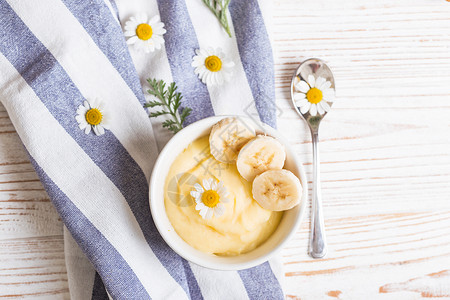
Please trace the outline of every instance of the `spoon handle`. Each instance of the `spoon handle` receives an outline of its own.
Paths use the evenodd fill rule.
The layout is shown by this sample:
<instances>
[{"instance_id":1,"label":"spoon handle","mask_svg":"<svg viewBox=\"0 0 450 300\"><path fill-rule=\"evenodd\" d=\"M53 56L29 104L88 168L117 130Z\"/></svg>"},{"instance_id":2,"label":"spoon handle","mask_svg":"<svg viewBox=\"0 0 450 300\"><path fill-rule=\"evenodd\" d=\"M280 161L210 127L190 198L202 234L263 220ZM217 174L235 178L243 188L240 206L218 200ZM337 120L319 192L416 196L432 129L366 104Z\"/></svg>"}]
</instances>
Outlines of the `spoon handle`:
<instances>
[{"instance_id":1,"label":"spoon handle","mask_svg":"<svg viewBox=\"0 0 450 300\"><path fill-rule=\"evenodd\" d=\"M311 226L310 243L310 255L314 258L322 258L327 254L327 249L325 231L322 208L322 204L320 182L320 166L318 144L318 130L311 130L312 137L313 153L313 178L312 201Z\"/></svg>"}]
</instances>

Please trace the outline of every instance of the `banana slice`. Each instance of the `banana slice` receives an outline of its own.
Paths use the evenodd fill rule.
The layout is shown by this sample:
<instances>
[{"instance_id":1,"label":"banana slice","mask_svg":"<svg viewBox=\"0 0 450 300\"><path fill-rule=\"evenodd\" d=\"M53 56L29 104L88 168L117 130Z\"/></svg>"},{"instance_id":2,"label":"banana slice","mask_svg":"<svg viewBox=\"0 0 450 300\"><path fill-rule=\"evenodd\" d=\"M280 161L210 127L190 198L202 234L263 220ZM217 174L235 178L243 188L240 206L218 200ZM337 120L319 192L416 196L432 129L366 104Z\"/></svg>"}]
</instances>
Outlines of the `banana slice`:
<instances>
[{"instance_id":1,"label":"banana slice","mask_svg":"<svg viewBox=\"0 0 450 300\"><path fill-rule=\"evenodd\" d=\"M255 130L247 125L237 118L224 118L213 126L209 137L210 151L216 160L226 163L233 163L236 159L241 148L251 139L255 137Z\"/></svg>"},{"instance_id":2,"label":"banana slice","mask_svg":"<svg viewBox=\"0 0 450 300\"><path fill-rule=\"evenodd\" d=\"M302 186L298 178L291 172L282 168L281 170L269 170L259 175L254 179L252 187L253 198L258 202L260 206L268 210L275 211L281 211L290 209L300 203L302 192Z\"/></svg>"},{"instance_id":3,"label":"banana slice","mask_svg":"<svg viewBox=\"0 0 450 300\"><path fill-rule=\"evenodd\" d=\"M277 169L282 169L286 158L284 147L279 141L272 137L259 135L248 142L240 151L236 162L237 168L242 177L251 182L256 176L268 170Z\"/></svg>"}]
</instances>

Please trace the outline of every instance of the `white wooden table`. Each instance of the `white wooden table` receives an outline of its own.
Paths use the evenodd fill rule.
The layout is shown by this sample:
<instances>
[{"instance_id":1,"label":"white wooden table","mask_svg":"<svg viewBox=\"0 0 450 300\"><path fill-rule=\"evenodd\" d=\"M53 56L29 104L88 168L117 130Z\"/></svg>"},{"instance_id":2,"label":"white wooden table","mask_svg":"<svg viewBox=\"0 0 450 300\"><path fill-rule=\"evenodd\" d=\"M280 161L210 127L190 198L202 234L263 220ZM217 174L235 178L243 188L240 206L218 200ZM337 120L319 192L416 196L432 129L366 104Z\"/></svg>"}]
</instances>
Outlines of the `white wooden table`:
<instances>
[{"instance_id":1,"label":"white wooden table","mask_svg":"<svg viewBox=\"0 0 450 300\"><path fill-rule=\"evenodd\" d=\"M318 57L327 61L336 74L338 100L321 126L322 186L330 255L324 260L313 260L307 254L309 230L309 216L305 220L295 238L282 252L287 277L286 290L288 299L389 299L450 298L450 3L444 0L314 1L276 0L273 29L275 42L277 101L282 113L278 126L294 146L299 156L304 160L307 174L311 178L311 144L308 130L292 109L289 100L289 80L298 63L309 57ZM0 105L0 298L24 297L31 299L69 299L65 262L61 222L32 167L4 108Z\"/></svg>"}]
</instances>

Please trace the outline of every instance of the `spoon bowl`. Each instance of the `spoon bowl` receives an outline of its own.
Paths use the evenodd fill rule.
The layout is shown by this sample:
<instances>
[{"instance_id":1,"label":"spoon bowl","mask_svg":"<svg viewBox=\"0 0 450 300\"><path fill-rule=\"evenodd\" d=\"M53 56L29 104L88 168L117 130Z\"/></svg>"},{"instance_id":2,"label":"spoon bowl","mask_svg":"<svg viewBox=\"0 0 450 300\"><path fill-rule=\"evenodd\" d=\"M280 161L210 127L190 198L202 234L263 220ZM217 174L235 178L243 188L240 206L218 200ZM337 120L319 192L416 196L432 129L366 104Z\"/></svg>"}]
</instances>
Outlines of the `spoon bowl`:
<instances>
[{"instance_id":1,"label":"spoon bowl","mask_svg":"<svg viewBox=\"0 0 450 300\"><path fill-rule=\"evenodd\" d=\"M291 99L297 113L304 118L307 123L310 127L318 128L321 121L329 111L325 111L323 115L318 115L312 116L309 111L305 113L302 113L300 108L294 99L294 96L296 92L295 85L299 80L308 81L308 76L312 75L316 79L320 77L331 83L330 89L335 89L335 82L333 74L331 70L326 63L319 59L315 58L310 58L301 63L294 73L291 82ZM328 105L331 107L333 104L333 102L327 101Z\"/></svg>"}]
</instances>

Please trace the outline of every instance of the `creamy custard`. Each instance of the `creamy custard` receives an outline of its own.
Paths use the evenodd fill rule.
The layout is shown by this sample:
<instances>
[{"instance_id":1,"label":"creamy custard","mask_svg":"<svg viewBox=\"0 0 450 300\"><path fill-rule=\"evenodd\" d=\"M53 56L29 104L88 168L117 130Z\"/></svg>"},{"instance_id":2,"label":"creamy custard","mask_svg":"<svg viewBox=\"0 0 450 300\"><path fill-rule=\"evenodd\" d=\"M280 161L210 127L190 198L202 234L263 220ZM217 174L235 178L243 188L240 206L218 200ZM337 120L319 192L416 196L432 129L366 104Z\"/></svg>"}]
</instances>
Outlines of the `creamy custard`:
<instances>
[{"instance_id":1,"label":"creamy custard","mask_svg":"<svg viewBox=\"0 0 450 300\"><path fill-rule=\"evenodd\" d=\"M216 161L210 153L208 135L193 142L176 158L171 167L165 183L165 206L168 217L177 233L180 237L193 247L204 252L219 255L236 255L248 252L254 249L264 242L274 232L280 221L283 213L270 211L262 208L252 197L252 185L240 176L235 164L227 164ZM224 204L226 209L224 214L219 217L215 216L208 220L202 218L195 208L195 201L190 194L195 183L202 183L203 179L211 179L221 181L227 189L230 201Z\"/></svg>"}]
</instances>

